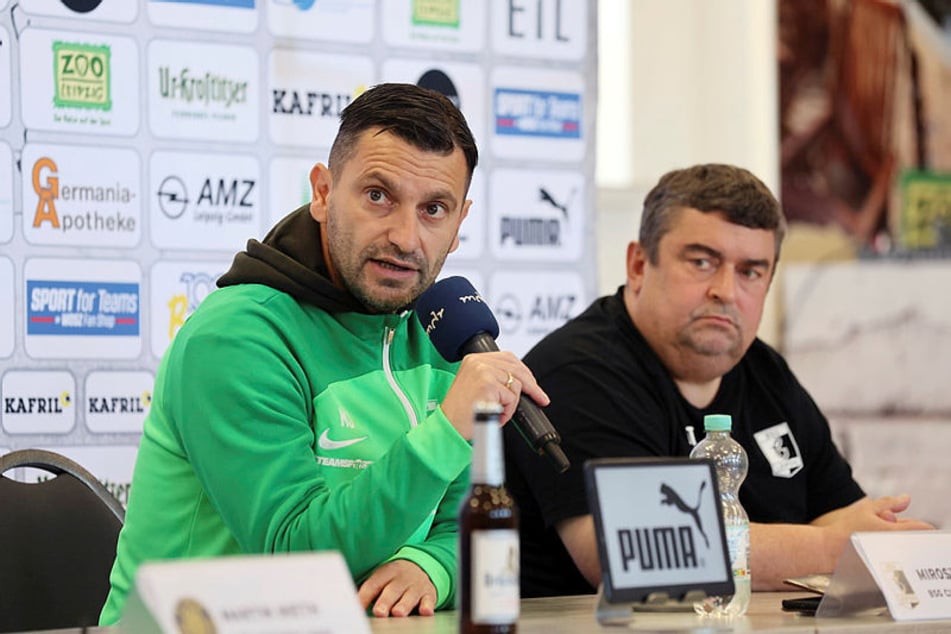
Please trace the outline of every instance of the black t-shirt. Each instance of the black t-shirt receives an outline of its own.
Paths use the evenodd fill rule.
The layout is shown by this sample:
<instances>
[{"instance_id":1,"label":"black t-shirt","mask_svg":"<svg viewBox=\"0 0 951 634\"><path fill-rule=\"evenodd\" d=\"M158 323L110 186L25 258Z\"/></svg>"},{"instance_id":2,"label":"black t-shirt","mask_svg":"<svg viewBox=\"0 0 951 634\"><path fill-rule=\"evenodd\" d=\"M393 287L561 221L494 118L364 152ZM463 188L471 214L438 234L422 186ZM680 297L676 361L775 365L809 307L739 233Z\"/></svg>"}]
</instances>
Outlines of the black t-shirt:
<instances>
[{"instance_id":1,"label":"black t-shirt","mask_svg":"<svg viewBox=\"0 0 951 634\"><path fill-rule=\"evenodd\" d=\"M504 427L507 485L520 506L522 597L589 593L594 591L575 566L553 526L560 520L589 513L583 473L584 462L589 458L631 456L687 456L691 449L687 427L692 426L697 441L703 438L703 415L710 413L732 414L734 438L746 449L750 469L740 491L740 499L752 522L807 523L823 514L858 500L865 494L852 477L850 468L833 443L827 421L778 353L757 338L739 363L723 377L714 401L705 409L696 409L683 398L666 369L631 322L622 299L623 287L616 295L599 298L586 311L543 339L524 358L553 402L544 410L562 437L562 446L573 465L565 474L556 474L546 459L533 453L511 424Z\"/></svg>"}]
</instances>

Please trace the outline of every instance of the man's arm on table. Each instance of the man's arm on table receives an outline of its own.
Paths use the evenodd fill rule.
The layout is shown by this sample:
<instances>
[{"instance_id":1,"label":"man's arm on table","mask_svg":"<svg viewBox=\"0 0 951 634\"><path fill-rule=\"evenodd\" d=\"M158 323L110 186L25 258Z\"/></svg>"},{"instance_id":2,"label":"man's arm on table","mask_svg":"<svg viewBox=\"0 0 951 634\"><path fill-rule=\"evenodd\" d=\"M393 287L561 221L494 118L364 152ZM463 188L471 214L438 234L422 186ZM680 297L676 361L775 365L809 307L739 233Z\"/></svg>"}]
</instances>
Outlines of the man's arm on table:
<instances>
[{"instance_id":1,"label":"man's arm on table","mask_svg":"<svg viewBox=\"0 0 951 634\"><path fill-rule=\"evenodd\" d=\"M832 572L849 536L855 531L914 530L933 529L933 525L917 520L896 517L911 503L907 495L871 499L866 497L852 504L822 515L809 524L773 524L751 523L751 574L754 591L789 589L782 579L808 574ZM593 517L589 514L562 520L555 526L561 539L579 570L592 586L597 587L601 580L600 565L597 550Z\"/></svg>"}]
</instances>

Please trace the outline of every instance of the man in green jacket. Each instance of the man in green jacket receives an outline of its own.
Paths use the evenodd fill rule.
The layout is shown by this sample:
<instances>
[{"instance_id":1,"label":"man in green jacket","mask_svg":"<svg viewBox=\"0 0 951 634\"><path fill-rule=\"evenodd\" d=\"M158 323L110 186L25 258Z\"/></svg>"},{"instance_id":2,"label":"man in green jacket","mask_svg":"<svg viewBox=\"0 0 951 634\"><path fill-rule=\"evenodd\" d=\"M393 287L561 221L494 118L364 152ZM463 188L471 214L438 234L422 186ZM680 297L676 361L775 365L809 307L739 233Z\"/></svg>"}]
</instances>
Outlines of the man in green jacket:
<instances>
[{"instance_id":1,"label":"man in green jacket","mask_svg":"<svg viewBox=\"0 0 951 634\"><path fill-rule=\"evenodd\" d=\"M549 401L526 367L509 351L469 355L459 364L446 363L435 350L409 308L436 277L449 253L458 246L458 230L472 203L465 198L477 160L476 144L461 113L441 94L406 84L382 84L363 93L344 110L327 165L317 164L311 171L313 202L287 215L260 243L254 239L178 333L158 368L151 410L145 422L134 472L129 504L101 622L109 625L119 619L138 566L147 560L333 549L341 552L359 589L359 598L376 616L425 614L453 605L456 570L456 513L468 483L473 405L479 401L500 402L509 420L522 390L544 406Z\"/></svg>"}]
</instances>

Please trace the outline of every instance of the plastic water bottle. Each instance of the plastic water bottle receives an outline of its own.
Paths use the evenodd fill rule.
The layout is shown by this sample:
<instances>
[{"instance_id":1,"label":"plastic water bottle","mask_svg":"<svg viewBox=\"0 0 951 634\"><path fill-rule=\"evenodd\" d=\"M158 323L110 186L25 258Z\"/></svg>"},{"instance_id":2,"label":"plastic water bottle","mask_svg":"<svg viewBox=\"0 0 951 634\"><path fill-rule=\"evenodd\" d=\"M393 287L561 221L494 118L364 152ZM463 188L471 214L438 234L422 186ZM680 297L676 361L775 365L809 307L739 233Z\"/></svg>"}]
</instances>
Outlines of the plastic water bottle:
<instances>
[{"instance_id":1,"label":"plastic water bottle","mask_svg":"<svg viewBox=\"0 0 951 634\"><path fill-rule=\"evenodd\" d=\"M702 615L737 617L746 614L751 595L749 519L739 500L738 492L748 472L748 458L744 448L731 437L732 422L731 415L705 415L704 422L705 436L690 453L690 458L710 458L715 465L730 559L735 587L735 594L731 596L710 597L694 605L695 612Z\"/></svg>"}]
</instances>

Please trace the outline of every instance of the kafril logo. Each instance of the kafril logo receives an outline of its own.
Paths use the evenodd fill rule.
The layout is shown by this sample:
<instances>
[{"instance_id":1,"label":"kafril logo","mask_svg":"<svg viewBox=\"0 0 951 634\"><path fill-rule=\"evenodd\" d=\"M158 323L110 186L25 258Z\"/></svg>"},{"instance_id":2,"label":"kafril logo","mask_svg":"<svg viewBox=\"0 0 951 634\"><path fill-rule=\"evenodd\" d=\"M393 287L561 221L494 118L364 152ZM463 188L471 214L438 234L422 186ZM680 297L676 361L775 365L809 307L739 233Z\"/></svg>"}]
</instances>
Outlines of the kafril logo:
<instances>
[{"instance_id":1,"label":"kafril logo","mask_svg":"<svg viewBox=\"0 0 951 634\"><path fill-rule=\"evenodd\" d=\"M412 21L414 25L449 27L458 28L460 24L460 0L414 0L412 4Z\"/></svg>"},{"instance_id":2,"label":"kafril logo","mask_svg":"<svg viewBox=\"0 0 951 634\"><path fill-rule=\"evenodd\" d=\"M93 109L108 111L112 109L111 92L110 47L104 45L99 46L58 41L53 42L54 76L54 106L62 108L67 107Z\"/></svg>"},{"instance_id":3,"label":"kafril logo","mask_svg":"<svg viewBox=\"0 0 951 634\"><path fill-rule=\"evenodd\" d=\"M39 395L4 397L4 414L63 414L72 404L72 394L68 391L64 391L57 395Z\"/></svg>"}]
</instances>

